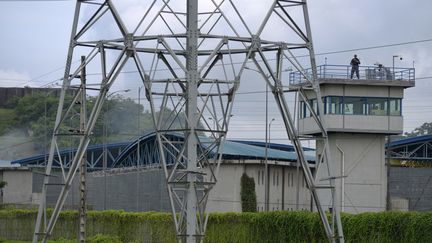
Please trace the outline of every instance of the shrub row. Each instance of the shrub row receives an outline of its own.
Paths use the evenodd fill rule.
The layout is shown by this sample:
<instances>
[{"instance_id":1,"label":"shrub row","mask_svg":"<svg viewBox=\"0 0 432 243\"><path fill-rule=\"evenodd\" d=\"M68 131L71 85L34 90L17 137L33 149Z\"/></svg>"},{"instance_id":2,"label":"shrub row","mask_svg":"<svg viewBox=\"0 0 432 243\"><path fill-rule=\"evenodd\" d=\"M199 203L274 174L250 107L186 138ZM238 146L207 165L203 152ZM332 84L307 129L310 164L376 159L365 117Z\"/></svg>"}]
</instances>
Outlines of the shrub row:
<instances>
[{"instance_id":1,"label":"shrub row","mask_svg":"<svg viewBox=\"0 0 432 243\"><path fill-rule=\"evenodd\" d=\"M206 234L205 242L229 243L272 242L326 242L325 234L318 214L304 211L291 212L286 211L259 213L211 213ZM342 220L346 242L432 242L432 213L404 212L380 212L382 213L342 214ZM168 213L149 212L135 213L119 211L90 211L88 215L87 235L91 237L100 234L110 237L118 238L122 242L175 242L175 232L171 217ZM0 238L15 240L31 240L36 212L32 210L0 210ZM76 239L78 228L77 213L72 211L63 211L55 228L52 238Z\"/></svg>"}]
</instances>

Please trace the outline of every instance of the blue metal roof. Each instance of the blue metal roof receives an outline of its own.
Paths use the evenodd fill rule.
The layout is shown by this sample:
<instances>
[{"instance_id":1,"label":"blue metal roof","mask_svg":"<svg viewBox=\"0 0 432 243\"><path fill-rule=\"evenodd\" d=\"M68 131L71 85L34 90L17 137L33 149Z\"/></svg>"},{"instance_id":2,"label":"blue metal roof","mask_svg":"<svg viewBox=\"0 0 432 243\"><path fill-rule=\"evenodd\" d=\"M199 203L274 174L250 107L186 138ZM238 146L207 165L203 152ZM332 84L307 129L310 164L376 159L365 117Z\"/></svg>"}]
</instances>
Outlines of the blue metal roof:
<instances>
[{"instance_id":1,"label":"blue metal roof","mask_svg":"<svg viewBox=\"0 0 432 243\"><path fill-rule=\"evenodd\" d=\"M270 143L267 144L268 148L274 149L291 152L295 152L294 146L286 144ZM234 140L227 140L229 141L246 144L255 146L264 147L265 149L266 144L265 142L257 141L252 141ZM315 151L315 150L311 148L303 147L303 150L306 151Z\"/></svg>"},{"instance_id":2,"label":"blue metal roof","mask_svg":"<svg viewBox=\"0 0 432 243\"><path fill-rule=\"evenodd\" d=\"M432 141L432 135L426 135L422 136L419 136L406 138L394 141L393 140L390 144L390 148L412 144L421 143L425 142Z\"/></svg>"},{"instance_id":3,"label":"blue metal roof","mask_svg":"<svg viewBox=\"0 0 432 243\"><path fill-rule=\"evenodd\" d=\"M37 155L12 161L11 164L18 164L23 165L32 164L32 163L37 161L44 160L49 155L47 154L41 154ZM106 144L107 149L125 147L131 143L129 142L116 142L118 143L114 143ZM106 146L103 144L97 144L95 145L89 145L87 151L103 150L102 149ZM64 149L59 151L59 154L63 156L63 155L67 155L71 153L75 153L77 149L67 148L69 149Z\"/></svg>"},{"instance_id":4,"label":"blue metal roof","mask_svg":"<svg viewBox=\"0 0 432 243\"><path fill-rule=\"evenodd\" d=\"M231 157L234 159L265 159L265 146L256 145L252 145L247 143L242 143L238 141L225 141L223 149L223 158L228 159ZM268 159L274 160L289 161L297 161L297 154L293 151L286 151L285 145L280 144L280 146L274 146L270 149L270 145L267 152ZM311 161L315 161L314 152L310 153L306 153L306 160ZM277 149L281 147L283 149Z\"/></svg>"},{"instance_id":5,"label":"blue metal roof","mask_svg":"<svg viewBox=\"0 0 432 243\"><path fill-rule=\"evenodd\" d=\"M223 145L223 159L243 159L264 160L266 156L265 146L264 142L233 140L235 141L226 141ZM267 158L271 160L284 161L297 161L297 156L292 146L293 145L286 145L282 144L270 143L268 147ZM132 142L125 142L113 143L106 145L109 148L123 147L122 151L115 160L118 161L127 156L132 152L138 143L138 141L151 140L155 140L156 138L155 133L149 133ZM11 162L14 164L29 165L38 161L44 160L47 155L43 154L13 161ZM311 162L315 161L315 157L314 150L309 148L305 148L306 154L306 159ZM97 145L88 146L88 151L103 149L104 145L102 143ZM203 146L208 146L211 142L210 138L204 137L200 137ZM59 152L62 155L68 154L77 150L75 149L66 149ZM183 139L183 134L172 134L173 138ZM112 162L113 167L117 166L117 162Z\"/></svg>"},{"instance_id":6,"label":"blue metal roof","mask_svg":"<svg viewBox=\"0 0 432 243\"><path fill-rule=\"evenodd\" d=\"M265 143L259 142L235 141L225 141L223 145L222 156L223 159L242 160L264 160L266 156ZM127 157L130 155L134 156L136 153L136 147L139 142L141 146L146 146L143 144L153 144L156 138L155 133L150 133L141 137L132 143L119 155L114 164L114 167L121 167L123 163L128 163ZM297 156L293 148L288 145L277 144L273 144L273 148L269 148L267 152L267 158L271 160L284 161L291 161L293 162L297 161ZM206 149L213 144L213 139L203 136L199 138L202 146ZM170 137L169 139L173 141L182 141L184 137L182 133L173 133L165 135ZM306 159L311 162L315 162L315 155L313 150L309 149L306 153ZM154 157L150 156L149 160L153 160L154 160ZM216 151L214 151L210 156L214 156ZM150 163L155 163L154 161Z\"/></svg>"}]
</instances>

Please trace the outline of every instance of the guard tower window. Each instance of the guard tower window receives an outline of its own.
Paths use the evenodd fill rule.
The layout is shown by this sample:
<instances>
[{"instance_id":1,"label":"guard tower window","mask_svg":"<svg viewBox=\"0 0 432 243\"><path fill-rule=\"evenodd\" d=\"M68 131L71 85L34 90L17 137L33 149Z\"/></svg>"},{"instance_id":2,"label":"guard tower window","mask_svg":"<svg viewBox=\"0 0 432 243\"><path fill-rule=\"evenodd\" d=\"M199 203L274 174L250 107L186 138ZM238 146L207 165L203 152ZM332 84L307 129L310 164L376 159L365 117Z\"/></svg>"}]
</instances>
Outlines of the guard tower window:
<instances>
[{"instance_id":1,"label":"guard tower window","mask_svg":"<svg viewBox=\"0 0 432 243\"><path fill-rule=\"evenodd\" d=\"M303 118L311 117L311 113L305 102L306 101L302 101L300 104L300 117ZM309 99L309 103L312 107L312 103Z\"/></svg>"},{"instance_id":2,"label":"guard tower window","mask_svg":"<svg viewBox=\"0 0 432 243\"><path fill-rule=\"evenodd\" d=\"M345 97L344 100L344 114L349 115L364 115L366 114L365 109L366 111L365 106L366 106L365 101L366 99L362 97Z\"/></svg>"},{"instance_id":3,"label":"guard tower window","mask_svg":"<svg viewBox=\"0 0 432 243\"><path fill-rule=\"evenodd\" d=\"M305 102L306 101L301 101L300 104L300 118L303 118L312 117L311 111L309 109ZM309 105L310 105L316 114L320 114L318 112L318 104L316 99L311 99L309 100L308 101ZM325 100L323 97L323 101L325 104Z\"/></svg>"},{"instance_id":4,"label":"guard tower window","mask_svg":"<svg viewBox=\"0 0 432 243\"><path fill-rule=\"evenodd\" d=\"M390 116L401 116L401 99L399 98L390 98L389 100L389 104Z\"/></svg>"},{"instance_id":5,"label":"guard tower window","mask_svg":"<svg viewBox=\"0 0 432 243\"><path fill-rule=\"evenodd\" d=\"M379 115L384 116L388 115L388 99L386 98L367 98L368 114L369 115Z\"/></svg>"},{"instance_id":6,"label":"guard tower window","mask_svg":"<svg viewBox=\"0 0 432 243\"><path fill-rule=\"evenodd\" d=\"M401 105L402 101L401 98L392 98L370 97L353 97L331 96L323 97L324 109L324 114L345 115L361 115L384 116L401 116ZM310 111L303 100L300 104L300 118L307 118L312 116ZM308 101L311 107L317 112L317 104L316 99L312 99Z\"/></svg>"},{"instance_id":7,"label":"guard tower window","mask_svg":"<svg viewBox=\"0 0 432 243\"><path fill-rule=\"evenodd\" d=\"M311 101L311 105L313 109L313 111L316 113L314 114L318 114L318 104L316 99L312 99Z\"/></svg>"},{"instance_id":8,"label":"guard tower window","mask_svg":"<svg viewBox=\"0 0 432 243\"><path fill-rule=\"evenodd\" d=\"M342 97L336 96L328 96L330 97L325 97L325 113L328 114L342 114L342 109L343 101Z\"/></svg>"}]
</instances>

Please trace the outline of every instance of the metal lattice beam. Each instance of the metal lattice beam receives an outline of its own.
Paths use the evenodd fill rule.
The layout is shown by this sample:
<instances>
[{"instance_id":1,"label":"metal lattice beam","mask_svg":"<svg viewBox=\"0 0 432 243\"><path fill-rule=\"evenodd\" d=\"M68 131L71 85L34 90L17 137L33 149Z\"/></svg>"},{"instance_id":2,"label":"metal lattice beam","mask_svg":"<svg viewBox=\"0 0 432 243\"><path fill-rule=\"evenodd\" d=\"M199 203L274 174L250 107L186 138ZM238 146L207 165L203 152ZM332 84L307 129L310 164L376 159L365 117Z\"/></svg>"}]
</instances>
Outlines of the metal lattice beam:
<instances>
[{"instance_id":1,"label":"metal lattice beam","mask_svg":"<svg viewBox=\"0 0 432 243\"><path fill-rule=\"evenodd\" d=\"M178 240L184 242L202 242L208 218L206 210L208 196L217 181L223 142L226 136L234 102L243 72L247 63L254 63L273 93L285 124L288 136L295 148L328 238L329 242L344 241L338 206L334 199L334 214L331 221L327 220L325 209L321 204L318 183L322 178L314 177L306 160L293 118L286 100L282 72L288 63L293 66L308 79L318 98L318 113L323 110L319 87L316 78L316 68L306 1L272 1L262 20L254 29L233 0L212 0L206 1L186 0L180 4L176 1L155 0L147 6L142 18L130 30L112 0L77 1L64 78L42 193L33 242L37 242L41 235L44 243L52 232L69 190L90 141L92 131L110 89L128 63L133 65L144 86L147 100L152 113L160 159L165 175ZM64 184L50 219L46 221L46 192L54 159L63 136L71 136L62 130L62 125L72 114L75 98L69 105L65 100L65 94L84 67L100 66L96 101L81 133L75 135L79 143L75 156L68 166L69 170L64 177ZM320 139L325 142L322 163L328 171L329 178L334 178L331 168L326 129L319 116L310 109L321 132ZM94 39L93 31L104 26L105 21L110 21L116 34L102 39ZM313 77L307 76L295 53L299 49L311 57L308 63L312 67ZM72 61L77 48L87 54L82 65L74 69ZM283 40L271 40L275 25L285 35ZM329 185L325 186L335 200L337 192L334 186L334 179L329 179ZM174 132L181 133L185 139L173 141L169 136ZM140 164L142 159L139 151L135 158ZM86 15L79 16L85 7ZM200 139L204 135L211 139Z\"/></svg>"}]
</instances>

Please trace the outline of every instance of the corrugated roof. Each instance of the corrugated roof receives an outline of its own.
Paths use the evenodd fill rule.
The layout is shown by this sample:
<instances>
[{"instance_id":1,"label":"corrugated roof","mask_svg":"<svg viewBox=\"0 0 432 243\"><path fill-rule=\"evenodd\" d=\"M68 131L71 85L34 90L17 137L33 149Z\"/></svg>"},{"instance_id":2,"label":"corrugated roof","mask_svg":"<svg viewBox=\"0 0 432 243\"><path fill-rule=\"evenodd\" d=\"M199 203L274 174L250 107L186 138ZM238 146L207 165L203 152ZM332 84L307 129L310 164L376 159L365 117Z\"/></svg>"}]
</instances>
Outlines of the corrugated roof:
<instances>
[{"instance_id":1,"label":"corrugated roof","mask_svg":"<svg viewBox=\"0 0 432 243\"><path fill-rule=\"evenodd\" d=\"M265 143L261 142L241 141L235 140L237 141L226 141L223 145L223 159L246 159L263 160L266 158ZM288 145L271 143L267 152L267 158L271 160L286 161L297 161L297 156L291 145ZM122 157L127 155L139 141L150 139L155 139L155 133L149 133L134 141L129 143L125 142L109 144L106 147L127 146L123 152L118 156L117 161ZM12 164L28 164L32 162L45 157L46 155L42 154L18 160L12 161ZM315 161L315 157L314 150L305 147L306 159L311 162ZM204 147L205 146L210 145L212 141L207 137L199 137ZM100 149L104 145L92 145L87 149ZM70 153L72 149L61 150L59 154ZM183 134L172 134L174 137L183 138Z\"/></svg>"},{"instance_id":2,"label":"corrugated roof","mask_svg":"<svg viewBox=\"0 0 432 243\"><path fill-rule=\"evenodd\" d=\"M230 141L225 141L223 152L224 157L228 159L230 155L231 156L242 157L244 158L265 159L265 147L255 145L251 145L238 142ZM272 148L268 148L267 155L268 159L274 160L293 161L297 161L297 154L294 152L290 152ZM310 150L309 152L305 152L306 154L306 159L309 161L316 161L313 150L311 154Z\"/></svg>"},{"instance_id":3,"label":"corrugated roof","mask_svg":"<svg viewBox=\"0 0 432 243\"><path fill-rule=\"evenodd\" d=\"M250 142L252 141L245 142L234 140L235 141L226 140L223 145L223 159L253 159L262 160L266 158L266 151L264 142ZM275 146L277 144L273 144L273 148L268 147L267 154L267 158L272 160L291 161L297 161L297 154L293 151L287 151L286 145L279 144L279 146ZM309 150L306 154L306 160L311 161L315 161L314 151ZM211 144L212 140L207 137L199 137L204 147L207 144ZM183 135L177 135L181 137Z\"/></svg>"},{"instance_id":4,"label":"corrugated roof","mask_svg":"<svg viewBox=\"0 0 432 243\"><path fill-rule=\"evenodd\" d=\"M423 142L432 141L432 135L425 135L423 136L419 136L407 138L401 139L396 141L392 141L390 144L390 147L396 147L405 145L410 144L420 143Z\"/></svg>"},{"instance_id":5,"label":"corrugated roof","mask_svg":"<svg viewBox=\"0 0 432 243\"><path fill-rule=\"evenodd\" d=\"M20 165L16 164L12 164L12 162L10 161L0 160L0 168L6 168L17 167Z\"/></svg>"}]
</instances>

